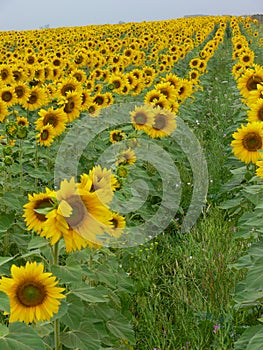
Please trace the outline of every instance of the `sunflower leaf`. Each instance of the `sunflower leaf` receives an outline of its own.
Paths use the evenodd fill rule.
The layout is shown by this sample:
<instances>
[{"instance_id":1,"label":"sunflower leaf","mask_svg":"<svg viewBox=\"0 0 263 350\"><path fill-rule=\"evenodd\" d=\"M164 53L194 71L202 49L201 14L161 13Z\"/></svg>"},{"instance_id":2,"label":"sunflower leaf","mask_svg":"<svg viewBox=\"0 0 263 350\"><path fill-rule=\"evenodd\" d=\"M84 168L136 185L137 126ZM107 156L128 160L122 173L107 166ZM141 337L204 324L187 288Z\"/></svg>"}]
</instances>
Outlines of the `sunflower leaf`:
<instances>
[{"instance_id":1,"label":"sunflower leaf","mask_svg":"<svg viewBox=\"0 0 263 350\"><path fill-rule=\"evenodd\" d=\"M10 307L9 299L7 295L4 292L0 291L0 310L3 311L9 311Z\"/></svg>"},{"instance_id":2,"label":"sunflower leaf","mask_svg":"<svg viewBox=\"0 0 263 350\"><path fill-rule=\"evenodd\" d=\"M35 212L39 214L45 215L47 214L55 208L52 207L48 207L44 208L34 209Z\"/></svg>"},{"instance_id":3,"label":"sunflower leaf","mask_svg":"<svg viewBox=\"0 0 263 350\"><path fill-rule=\"evenodd\" d=\"M107 302L108 300L107 289L101 286L93 287L86 286L86 287L81 288L70 291L75 295L77 296L82 300L83 300L87 302L95 303L100 302Z\"/></svg>"},{"instance_id":4,"label":"sunflower leaf","mask_svg":"<svg viewBox=\"0 0 263 350\"><path fill-rule=\"evenodd\" d=\"M10 324L8 334L4 335L5 336L0 337L0 349L11 350L45 350L45 346L43 341L31 327L23 323L17 322Z\"/></svg>"}]
</instances>

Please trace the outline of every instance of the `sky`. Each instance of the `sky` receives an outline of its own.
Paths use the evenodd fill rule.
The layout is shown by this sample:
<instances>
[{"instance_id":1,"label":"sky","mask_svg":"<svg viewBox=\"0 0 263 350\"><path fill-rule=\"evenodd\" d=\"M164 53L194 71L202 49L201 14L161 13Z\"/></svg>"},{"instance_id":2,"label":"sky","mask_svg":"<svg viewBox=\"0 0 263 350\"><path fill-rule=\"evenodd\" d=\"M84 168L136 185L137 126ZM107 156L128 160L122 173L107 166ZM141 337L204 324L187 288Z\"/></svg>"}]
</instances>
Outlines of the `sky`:
<instances>
[{"instance_id":1,"label":"sky","mask_svg":"<svg viewBox=\"0 0 263 350\"><path fill-rule=\"evenodd\" d=\"M84 26L94 24L110 24L119 23L119 21L128 22L135 22L165 20L198 14L209 15L242 15L263 14L263 0L126 0L39 0L0 0L0 31L9 30L24 30L39 29L47 25L51 28L75 26Z\"/></svg>"}]
</instances>

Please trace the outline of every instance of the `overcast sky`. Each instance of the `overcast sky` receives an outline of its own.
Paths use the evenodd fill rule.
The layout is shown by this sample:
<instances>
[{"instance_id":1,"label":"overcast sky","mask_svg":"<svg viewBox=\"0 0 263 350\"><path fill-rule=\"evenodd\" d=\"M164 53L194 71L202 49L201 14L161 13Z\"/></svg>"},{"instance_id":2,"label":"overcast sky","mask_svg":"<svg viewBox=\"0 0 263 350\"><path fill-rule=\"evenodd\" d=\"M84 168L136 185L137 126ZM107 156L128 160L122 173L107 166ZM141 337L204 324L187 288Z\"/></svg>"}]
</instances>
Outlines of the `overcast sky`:
<instances>
[{"instance_id":1,"label":"overcast sky","mask_svg":"<svg viewBox=\"0 0 263 350\"><path fill-rule=\"evenodd\" d=\"M80 26L94 24L112 24L120 21L129 22L135 22L161 20L184 17L186 15L202 14L209 15L221 15L228 14L232 15L255 14L263 13L263 0L0 0L0 31L5 30L20 30L37 29L48 24L52 28L57 27Z\"/></svg>"}]
</instances>

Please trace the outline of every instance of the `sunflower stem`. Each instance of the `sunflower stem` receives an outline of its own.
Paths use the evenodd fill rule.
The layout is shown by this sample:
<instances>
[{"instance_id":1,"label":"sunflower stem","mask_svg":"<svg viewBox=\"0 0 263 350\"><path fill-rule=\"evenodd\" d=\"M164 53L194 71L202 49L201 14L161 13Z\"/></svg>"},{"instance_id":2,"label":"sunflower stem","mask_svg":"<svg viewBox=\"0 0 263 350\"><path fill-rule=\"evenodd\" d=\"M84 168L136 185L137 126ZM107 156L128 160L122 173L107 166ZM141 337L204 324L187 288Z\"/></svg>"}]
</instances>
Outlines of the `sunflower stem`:
<instances>
[{"instance_id":1,"label":"sunflower stem","mask_svg":"<svg viewBox=\"0 0 263 350\"><path fill-rule=\"evenodd\" d=\"M60 333L60 323L59 319L56 319L54 322L53 326L54 328L54 336L55 350L61 350ZM58 246L59 242L57 242L54 246L52 250L53 256L53 263L54 265L58 265L59 263L59 248Z\"/></svg>"},{"instance_id":2,"label":"sunflower stem","mask_svg":"<svg viewBox=\"0 0 263 350\"><path fill-rule=\"evenodd\" d=\"M39 168L38 167L38 145L36 141L35 150L35 169ZM38 179L36 176L35 181L35 187L37 190L38 186Z\"/></svg>"},{"instance_id":3,"label":"sunflower stem","mask_svg":"<svg viewBox=\"0 0 263 350\"><path fill-rule=\"evenodd\" d=\"M22 140L19 140L19 162L20 178L20 189L22 192L23 176L23 165L22 163L23 153Z\"/></svg>"},{"instance_id":4,"label":"sunflower stem","mask_svg":"<svg viewBox=\"0 0 263 350\"><path fill-rule=\"evenodd\" d=\"M54 330L55 346L55 350L61 350L60 335L60 323L59 319L56 319L54 322Z\"/></svg>"}]
</instances>

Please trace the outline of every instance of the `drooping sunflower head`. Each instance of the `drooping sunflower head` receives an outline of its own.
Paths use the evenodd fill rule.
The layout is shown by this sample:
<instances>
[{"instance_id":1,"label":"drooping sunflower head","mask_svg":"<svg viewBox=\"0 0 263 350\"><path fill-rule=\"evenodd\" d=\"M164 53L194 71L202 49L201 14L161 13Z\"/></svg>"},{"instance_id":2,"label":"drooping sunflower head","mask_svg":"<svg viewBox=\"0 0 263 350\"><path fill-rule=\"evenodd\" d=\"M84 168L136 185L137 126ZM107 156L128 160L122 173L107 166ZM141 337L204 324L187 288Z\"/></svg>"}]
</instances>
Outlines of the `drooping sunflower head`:
<instances>
[{"instance_id":1,"label":"drooping sunflower head","mask_svg":"<svg viewBox=\"0 0 263 350\"><path fill-rule=\"evenodd\" d=\"M261 156L260 152L263 148L263 128L261 122L253 122L246 125L247 126L243 125L232 135L234 139L231 143L232 151L237 158L246 163L250 163L251 162L255 164L260 158Z\"/></svg>"},{"instance_id":2,"label":"drooping sunflower head","mask_svg":"<svg viewBox=\"0 0 263 350\"><path fill-rule=\"evenodd\" d=\"M14 322L18 321L28 323L35 323L39 321L49 321L53 315L57 313L59 308L60 303L59 299L66 297L61 293L66 289L57 287L58 282L52 274L44 272L44 268L43 264L38 264L35 262L27 262L25 266L18 267L12 264L11 271L12 278L2 277L0 281L0 290L7 294L10 300L10 322Z\"/></svg>"}]
</instances>

